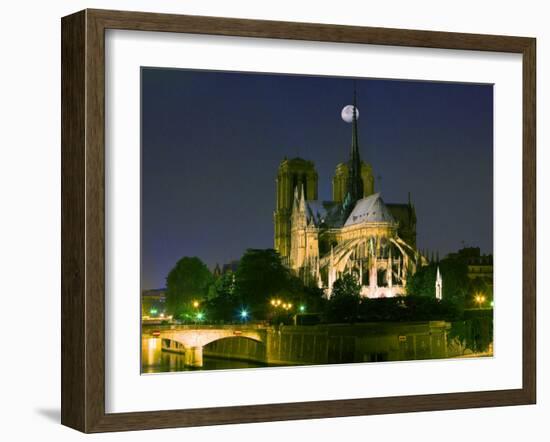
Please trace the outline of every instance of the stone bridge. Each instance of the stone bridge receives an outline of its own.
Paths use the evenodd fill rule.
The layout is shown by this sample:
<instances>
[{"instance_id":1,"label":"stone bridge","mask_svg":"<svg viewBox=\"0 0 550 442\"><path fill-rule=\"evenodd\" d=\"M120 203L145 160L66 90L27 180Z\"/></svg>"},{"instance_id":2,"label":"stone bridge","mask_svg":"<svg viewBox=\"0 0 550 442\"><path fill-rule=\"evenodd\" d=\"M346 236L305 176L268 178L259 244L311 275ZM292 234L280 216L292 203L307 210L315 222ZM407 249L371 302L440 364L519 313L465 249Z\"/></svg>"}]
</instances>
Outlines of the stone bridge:
<instances>
[{"instance_id":1,"label":"stone bridge","mask_svg":"<svg viewBox=\"0 0 550 442\"><path fill-rule=\"evenodd\" d=\"M267 329L265 326L245 325L208 326L192 325L185 325L183 326L173 326L159 327L153 328L161 333L158 337L162 339L162 350L184 354L185 365L196 367L202 367L203 363L203 347L210 343L221 339L232 338L245 338L266 344L267 338Z\"/></svg>"}]
</instances>

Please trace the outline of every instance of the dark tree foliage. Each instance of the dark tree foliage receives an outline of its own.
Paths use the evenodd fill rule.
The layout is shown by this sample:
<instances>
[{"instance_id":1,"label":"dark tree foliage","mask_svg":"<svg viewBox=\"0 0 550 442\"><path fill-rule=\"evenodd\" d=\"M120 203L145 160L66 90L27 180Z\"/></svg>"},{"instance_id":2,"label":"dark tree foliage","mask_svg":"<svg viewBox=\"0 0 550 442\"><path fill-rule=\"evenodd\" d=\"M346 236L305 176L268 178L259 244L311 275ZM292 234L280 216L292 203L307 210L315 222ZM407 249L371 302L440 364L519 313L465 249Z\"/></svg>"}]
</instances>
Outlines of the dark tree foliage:
<instances>
[{"instance_id":1,"label":"dark tree foliage","mask_svg":"<svg viewBox=\"0 0 550 442\"><path fill-rule=\"evenodd\" d=\"M287 293L291 293L295 282L291 280L289 272L282 264L278 253L272 249L248 249L241 259L235 275L235 292L241 301L244 308L247 308L255 318L265 319L269 311L269 303L270 299L276 296L282 297Z\"/></svg>"},{"instance_id":2,"label":"dark tree foliage","mask_svg":"<svg viewBox=\"0 0 550 442\"><path fill-rule=\"evenodd\" d=\"M458 340L464 348L476 353L477 352L484 352L488 351L493 342L493 321L492 316L487 315L483 316L476 316L467 318L462 321L453 322L448 337L449 340Z\"/></svg>"},{"instance_id":3,"label":"dark tree foliage","mask_svg":"<svg viewBox=\"0 0 550 442\"><path fill-rule=\"evenodd\" d=\"M296 300L297 305L303 305L308 313L320 313L324 311L327 302L328 302L324 295L323 290L315 286L308 287L306 286L301 289L298 293Z\"/></svg>"},{"instance_id":4,"label":"dark tree foliage","mask_svg":"<svg viewBox=\"0 0 550 442\"><path fill-rule=\"evenodd\" d=\"M205 305L206 315L206 319L208 322L223 323L232 323L239 322L240 319L239 314L243 308L242 304L237 296L227 293L222 293L217 296L209 300Z\"/></svg>"},{"instance_id":5,"label":"dark tree foliage","mask_svg":"<svg viewBox=\"0 0 550 442\"><path fill-rule=\"evenodd\" d=\"M186 311L190 309L190 304L195 300L201 301L206 297L209 287L212 283L212 276L206 265L198 257L182 257L176 264L167 277L167 289L166 293L167 311L177 317L183 315Z\"/></svg>"},{"instance_id":6,"label":"dark tree foliage","mask_svg":"<svg viewBox=\"0 0 550 442\"><path fill-rule=\"evenodd\" d=\"M235 292L235 283L236 277L235 273L228 271L216 279L209 289L208 301L205 305L207 321L212 322L231 323L239 320L239 314L242 309L242 303L240 298Z\"/></svg>"},{"instance_id":7,"label":"dark tree foliage","mask_svg":"<svg viewBox=\"0 0 550 442\"><path fill-rule=\"evenodd\" d=\"M360 298L360 285L356 278L350 274L345 274L334 282L330 299L327 304L326 315L328 322L336 323L347 322L353 322L357 320L359 312Z\"/></svg>"},{"instance_id":8,"label":"dark tree foliage","mask_svg":"<svg viewBox=\"0 0 550 442\"><path fill-rule=\"evenodd\" d=\"M351 274L346 274L336 280L333 285L331 299L334 298L349 296L353 298L359 298L360 294L360 287L359 283L355 277Z\"/></svg>"},{"instance_id":9,"label":"dark tree foliage","mask_svg":"<svg viewBox=\"0 0 550 442\"><path fill-rule=\"evenodd\" d=\"M247 311L247 321L260 321L268 319L275 323L292 323L295 312L300 312L299 307L303 306L305 313L323 312L325 301L322 290L315 287L304 286L300 278L292 275L283 265L277 252L272 249L248 249L239 263L236 272L229 271L216 278L211 278L207 293L207 301L201 304L205 314L205 321L221 323L242 322L241 311ZM279 299L284 303L292 303L292 309L283 309L281 305L275 308L271 303L271 299Z\"/></svg>"},{"instance_id":10,"label":"dark tree foliage","mask_svg":"<svg viewBox=\"0 0 550 442\"><path fill-rule=\"evenodd\" d=\"M225 295L233 295L235 291L235 280L236 278L233 272L230 271L223 274L214 280L209 289L209 298L214 298L218 296Z\"/></svg>"},{"instance_id":11,"label":"dark tree foliage","mask_svg":"<svg viewBox=\"0 0 550 442\"><path fill-rule=\"evenodd\" d=\"M377 322L381 321L396 322L406 322L444 320L451 321L461 318L461 312L456 303L449 300L445 300L439 301L434 298L423 296L417 296L409 295L405 297L384 298L376 299L362 299L359 309L359 317L361 322Z\"/></svg>"},{"instance_id":12,"label":"dark tree foliage","mask_svg":"<svg viewBox=\"0 0 550 442\"><path fill-rule=\"evenodd\" d=\"M493 290L491 285L484 279L478 277L471 280L468 291L467 300L467 305L470 307L479 307L475 300L475 296L479 294L484 296L486 300L485 305L486 307L493 299Z\"/></svg>"},{"instance_id":13,"label":"dark tree foliage","mask_svg":"<svg viewBox=\"0 0 550 442\"><path fill-rule=\"evenodd\" d=\"M470 281L467 275L467 263L460 259L453 258L449 259L445 259L436 264L431 264L420 269L407 280L407 294L414 296L422 296L435 298L435 284L437 268L438 266L442 275L443 285L443 300L452 302L463 309L466 297L469 291Z\"/></svg>"},{"instance_id":14,"label":"dark tree foliage","mask_svg":"<svg viewBox=\"0 0 550 442\"><path fill-rule=\"evenodd\" d=\"M294 315L303 313L310 314L314 313L323 314L327 300L325 299L323 290L315 286L310 286L304 285L301 279L289 273L287 281L284 288L274 295L274 297L267 300L268 302L275 298L287 303L291 303L293 307L289 310L285 310L280 307L275 307L269 304L267 313L265 318L274 324L294 324ZM300 307L304 308L301 311Z\"/></svg>"}]
</instances>

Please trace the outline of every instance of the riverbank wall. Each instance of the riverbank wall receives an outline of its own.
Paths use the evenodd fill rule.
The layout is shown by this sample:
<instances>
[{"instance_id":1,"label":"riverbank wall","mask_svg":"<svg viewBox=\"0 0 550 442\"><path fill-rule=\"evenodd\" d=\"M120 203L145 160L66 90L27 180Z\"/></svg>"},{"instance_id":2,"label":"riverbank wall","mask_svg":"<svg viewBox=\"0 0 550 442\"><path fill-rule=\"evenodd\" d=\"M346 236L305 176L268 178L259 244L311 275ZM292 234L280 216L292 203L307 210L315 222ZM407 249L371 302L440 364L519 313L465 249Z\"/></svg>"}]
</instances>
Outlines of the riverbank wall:
<instances>
[{"instance_id":1,"label":"riverbank wall","mask_svg":"<svg viewBox=\"0 0 550 442\"><path fill-rule=\"evenodd\" d=\"M310 326L284 326L267 328L265 343L239 337L218 340L205 346L203 350L204 356L211 357L251 361L271 365L304 365L411 360L434 359L462 356L468 349L468 343L464 336L468 337L472 335L471 327L467 321L455 324L443 321L429 321L431 322L396 323L335 324Z\"/></svg>"}]
</instances>

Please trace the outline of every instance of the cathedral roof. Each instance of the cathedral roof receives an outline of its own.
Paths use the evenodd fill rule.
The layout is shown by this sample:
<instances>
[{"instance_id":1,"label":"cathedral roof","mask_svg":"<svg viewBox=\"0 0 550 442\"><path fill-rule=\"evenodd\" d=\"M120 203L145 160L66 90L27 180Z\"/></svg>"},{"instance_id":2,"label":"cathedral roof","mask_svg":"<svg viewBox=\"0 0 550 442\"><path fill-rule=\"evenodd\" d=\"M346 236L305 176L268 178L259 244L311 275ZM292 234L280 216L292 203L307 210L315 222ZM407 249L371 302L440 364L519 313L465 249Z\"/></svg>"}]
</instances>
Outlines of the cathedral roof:
<instances>
[{"instance_id":1,"label":"cathedral roof","mask_svg":"<svg viewBox=\"0 0 550 442\"><path fill-rule=\"evenodd\" d=\"M350 215L347 219L343 218L343 213L342 204L338 202L330 201L309 200L305 201L308 221L312 222L316 227L323 226L333 228L339 228L367 222L396 222L389 209L383 201L379 193L377 193L358 200Z\"/></svg>"},{"instance_id":2,"label":"cathedral roof","mask_svg":"<svg viewBox=\"0 0 550 442\"><path fill-rule=\"evenodd\" d=\"M343 226L349 226L365 222L395 222L394 218L380 196L379 192L357 201L354 208Z\"/></svg>"},{"instance_id":3,"label":"cathedral roof","mask_svg":"<svg viewBox=\"0 0 550 442\"><path fill-rule=\"evenodd\" d=\"M307 202L308 218L313 221L315 226L319 226L322 224L332 228L337 227L342 227L343 223L341 212L341 203L330 201L308 200Z\"/></svg>"}]
</instances>

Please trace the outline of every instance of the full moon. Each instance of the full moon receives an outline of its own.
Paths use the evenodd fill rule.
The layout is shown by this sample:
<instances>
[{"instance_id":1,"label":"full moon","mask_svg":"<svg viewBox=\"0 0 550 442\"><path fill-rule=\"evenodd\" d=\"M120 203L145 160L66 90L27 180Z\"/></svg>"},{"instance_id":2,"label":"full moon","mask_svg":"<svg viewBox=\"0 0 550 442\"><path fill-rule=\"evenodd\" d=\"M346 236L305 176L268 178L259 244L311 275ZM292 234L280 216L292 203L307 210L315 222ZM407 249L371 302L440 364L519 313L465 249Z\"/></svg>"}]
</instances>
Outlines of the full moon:
<instances>
[{"instance_id":1,"label":"full moon","mask_svg":"<svg viewBox=\"0 0 550 442\"><path fill-rule=\"evenodd\" d=\"M353 120L353 110L354 106L352 105L346 105L342 110L341 112L341 116L344 121L350 124ZM360 109L356 108L356 118L359 119L359 110Z\"/></svg>"}]
</instances>

